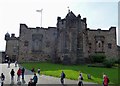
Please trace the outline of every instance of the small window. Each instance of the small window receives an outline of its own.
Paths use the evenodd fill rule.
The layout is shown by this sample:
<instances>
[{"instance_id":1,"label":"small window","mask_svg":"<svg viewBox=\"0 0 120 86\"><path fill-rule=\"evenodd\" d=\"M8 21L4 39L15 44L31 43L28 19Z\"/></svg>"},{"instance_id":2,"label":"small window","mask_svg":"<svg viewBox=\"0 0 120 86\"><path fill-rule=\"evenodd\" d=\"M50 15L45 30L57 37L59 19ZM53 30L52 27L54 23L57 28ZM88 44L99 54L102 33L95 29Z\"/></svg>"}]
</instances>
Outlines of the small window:
<instances>
[{"instance_id":1,"label":"small window","mask_svg":"<svg viewBox=\"0 0 120 86\"><path fill-rule=\"evenodd\" d=\"M112 48L112 44L110 43L108 43L108 48L111 49Z\"/></svg>"},{"instance_id":2,"label":"small window","mask_svg":"<svg viewBox=\"0 0 120 86\"><path fill-rule=\"evenodd\" d=\"M28 41L25 41L24 44L24 46L28 46Z\"/></svg>"}]
</instances>

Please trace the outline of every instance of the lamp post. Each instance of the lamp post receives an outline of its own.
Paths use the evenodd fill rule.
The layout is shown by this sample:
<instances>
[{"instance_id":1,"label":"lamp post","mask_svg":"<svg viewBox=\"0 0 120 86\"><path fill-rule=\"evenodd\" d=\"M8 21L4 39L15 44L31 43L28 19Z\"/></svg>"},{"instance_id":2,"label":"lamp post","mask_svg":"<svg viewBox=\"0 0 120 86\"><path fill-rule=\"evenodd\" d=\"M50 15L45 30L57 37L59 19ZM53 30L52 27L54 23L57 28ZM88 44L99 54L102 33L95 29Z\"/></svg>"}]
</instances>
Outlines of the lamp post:
<instances>
[{"instance_id":1,"label":"lamp post","mask_svg":"<svg viewBox=\"0 0 120 86\"><path fill-rule=\"evenodd\" d=\"M40 10L36 10L36 12L40 12L41 14L41 24L40 25L42 29L42 13L43 9Z\"/></svg>"}]
</instances>

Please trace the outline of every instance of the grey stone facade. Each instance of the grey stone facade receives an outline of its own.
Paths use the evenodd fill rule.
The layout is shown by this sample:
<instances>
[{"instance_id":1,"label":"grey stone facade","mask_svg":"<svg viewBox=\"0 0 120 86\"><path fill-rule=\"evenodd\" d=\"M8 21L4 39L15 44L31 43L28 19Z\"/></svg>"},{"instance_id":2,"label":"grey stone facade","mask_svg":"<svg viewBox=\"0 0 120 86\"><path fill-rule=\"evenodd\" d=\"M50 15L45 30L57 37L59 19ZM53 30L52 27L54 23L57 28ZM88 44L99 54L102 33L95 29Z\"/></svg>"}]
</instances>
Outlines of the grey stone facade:
<instances>
[{"instance_id":1,"label":"grey stone facade","mask_svg":"<svg viewBox=\"0 0 120 86\"><path fill-rule=\"evenodd\" d=\"M120 60L120 46L116 46L118 47L118 56Z\"/></svg>"},{"instance_id":2,"label":"grey stone facade","mask_svg":"<svg viewBox=\"0 0 120 86\"><path fill-rule=\"evenodd\" d=\"M92 30L88 28L87 27L87 19L85 18L81 19L80 13L77 17L72 11L68 13L64 19L61 19L61 17L58 17L57 20L57 27L39 28L41 27L31 28L24 24L20 24L20 33L19 37L14 37L14 35L10 37L8 33L5 35L6 45L6 53L11 59L15 59L21 61L46 61L61 62L66 64L70 64L83 63L88 61L86 60L90 57L89 56L97 53L101 53L107 56L107 58L117 58L118 56L118 52L116 40L116 27L112 27L108 30L102 30L100 29L96 30ZM15 55L16 57L16 58L14 57Z\"/></svg>"},{"instance_id":3,"label":"grey stone facade","mask_svg":"<svg viewBox=\"0 0 120 86\"><path fill-rule=\"evenodd\" d=\"M6 48L5 52L6 56L9 56L12 61L18 60L18 56L19 57L18 55L19 51L18 53L19 49L19 37L15 37L15 34L11 34L11 37L8 32L5 36L6 44Z\"/></svg>"},{"instance_id":4,"label":"grey stone facade","mask_svg":"<svg viewBox=\"0 0 120 86\"><path fill-rule=\"evenodd\" d=\"M2 63L2 52L0 52L0 63Z\"/></svg>"}]
</instances>

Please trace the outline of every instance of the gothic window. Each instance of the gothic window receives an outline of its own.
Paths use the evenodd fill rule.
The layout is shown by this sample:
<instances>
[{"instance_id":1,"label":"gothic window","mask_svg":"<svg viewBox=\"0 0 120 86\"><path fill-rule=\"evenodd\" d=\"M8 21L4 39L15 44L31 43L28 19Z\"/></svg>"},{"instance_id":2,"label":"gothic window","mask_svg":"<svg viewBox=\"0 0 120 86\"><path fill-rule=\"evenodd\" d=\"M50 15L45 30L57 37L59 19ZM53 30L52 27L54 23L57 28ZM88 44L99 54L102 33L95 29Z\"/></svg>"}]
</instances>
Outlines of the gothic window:
<instances>
[{"instance_id":1,"label":"gothic window","mask_svg":"<svg viewBox=\"0 0 120 86\"><path fill-rule=\"evenodd\" d=\"M104 43L105 37L103 36L96 36L94 37L95 39L95 52L104 52ZM100 30L99 29L99 31L100 31Z\"/></svg>"},{"instance_id":2,"label":"gothic window","mask_svg":"<svg viewBox=\"0 0 120 86\"><path fill-rule=\"evenodd\" d=\"M96 52L102 52L103 50L103 45L102 41L98 40L100 41L96 41Z\"/></svg>"},{"instance_id":3,"label":"gothic window","mask_svg":"<svg viewBox=\"0 0 120 86\"><path fill-rule=\"evenodd\" d=\"M112 44L110 43L108 43L108 48L111 49L112 48Z\"/></svg>"}]
</instances>

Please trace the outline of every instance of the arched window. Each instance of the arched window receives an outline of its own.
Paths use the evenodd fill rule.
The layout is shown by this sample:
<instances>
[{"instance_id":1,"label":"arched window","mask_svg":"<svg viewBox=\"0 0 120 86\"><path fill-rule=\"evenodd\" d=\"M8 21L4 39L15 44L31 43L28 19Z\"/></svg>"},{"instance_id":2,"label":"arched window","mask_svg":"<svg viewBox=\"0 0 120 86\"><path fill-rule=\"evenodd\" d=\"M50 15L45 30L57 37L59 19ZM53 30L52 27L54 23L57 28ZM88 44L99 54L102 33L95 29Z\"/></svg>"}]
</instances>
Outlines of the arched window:
<instances>
[{"instance_id":1,"label":"arched window","mask_svg":"<svg viewBox=\"0 0 120 86\"><path fill-rule=\"evenodd\" d=\"M96 52L102 52L103 50L103 45L102 41L98 40L100 41L96 41Z\"/></svg>"}]
</instances>

